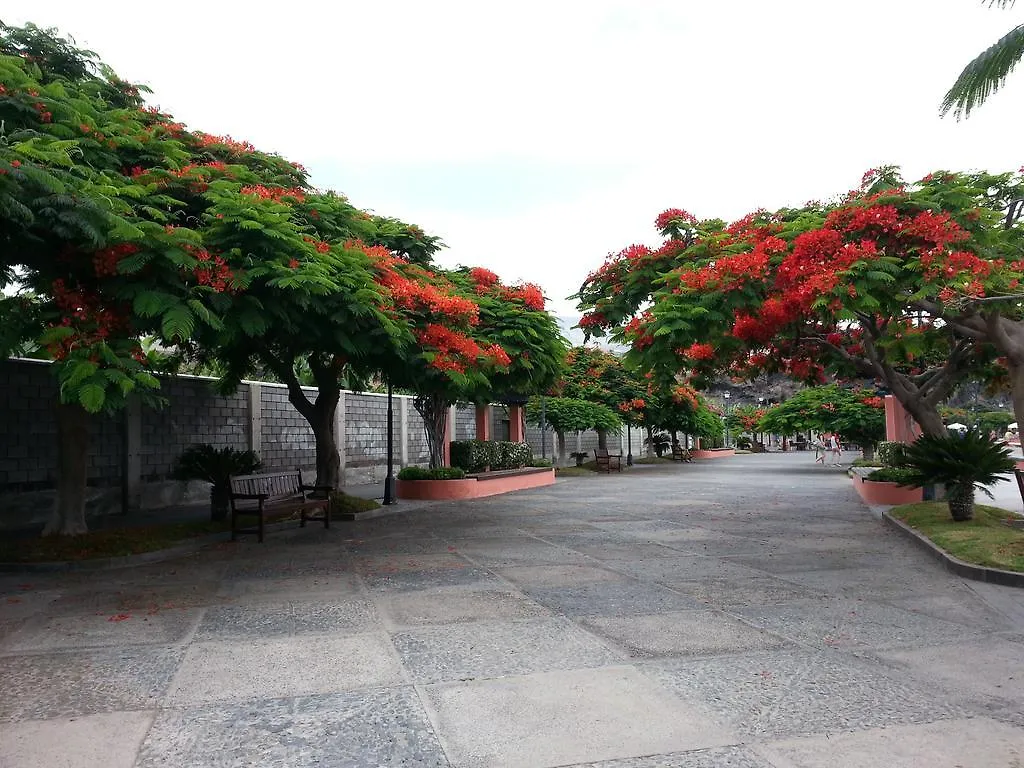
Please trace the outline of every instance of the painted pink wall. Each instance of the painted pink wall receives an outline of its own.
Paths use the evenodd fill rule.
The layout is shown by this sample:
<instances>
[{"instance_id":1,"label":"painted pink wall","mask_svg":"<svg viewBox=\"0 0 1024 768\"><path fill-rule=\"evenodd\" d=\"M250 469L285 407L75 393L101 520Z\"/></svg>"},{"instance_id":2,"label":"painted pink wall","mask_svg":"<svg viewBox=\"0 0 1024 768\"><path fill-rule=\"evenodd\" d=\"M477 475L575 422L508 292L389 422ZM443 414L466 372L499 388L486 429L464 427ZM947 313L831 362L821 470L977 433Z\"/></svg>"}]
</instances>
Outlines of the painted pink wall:
<instances>
[{"instance_id":1,"label":"painted pink wall","mask_svg":"<svg viewBox=\"0 0 1024 768\"><path fill-rule=\"evenodd\" d=\"M884 399L886 426L886 440L908 443L914 442L921 433L921 429L895 397L887 394Z\"/></svg>"}]
</instances>

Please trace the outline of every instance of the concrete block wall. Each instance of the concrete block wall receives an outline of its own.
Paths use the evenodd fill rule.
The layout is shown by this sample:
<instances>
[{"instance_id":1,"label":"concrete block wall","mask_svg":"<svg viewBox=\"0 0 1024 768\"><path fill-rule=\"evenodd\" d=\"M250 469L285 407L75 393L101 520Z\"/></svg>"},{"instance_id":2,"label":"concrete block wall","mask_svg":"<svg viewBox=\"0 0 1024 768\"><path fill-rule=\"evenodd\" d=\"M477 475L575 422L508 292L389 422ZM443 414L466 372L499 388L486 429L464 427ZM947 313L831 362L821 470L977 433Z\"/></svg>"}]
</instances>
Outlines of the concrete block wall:
<instances>
[{"instance_id":1,"label":"concrete block wall","mask_svg":"<svg viewBox=\"0 0 1024 768\"><path fill-rule=\"evenodd\" d=\"M291 406L285 385L263 382L245 382L234 394L222 395L213 390L214 380L206 377L179 376L161 378L161 394L168 400L165 407L153 410L135 404L113 415L96 415L91 428L89 454L90 505L105 512L122 507L122 488L130 506L156 507L201 500L205 491L171 480L175 460L190 444L205 443L257 451L266 469L315 469L315 443L309 423ZM0 488L6 503L0 506L0 529L12 527L6 519L35 520L48 514L56 481L57 454L54 412L58 387L47 362L14 359L0 361ZM335 428L346 484L382 481L386 471L387 400L384 394L343 392ZM394 466L428 463L429 454L422 419L414 409L411 395L397 395L393 397ZM454 438L462 440L476 437L474 407L464 404L455 408ZM492 410L492 440L508 438L508 410L496 404ZM526 435L536 457L541 455L540 429L529 424ZM592 450L597 444L596 432L581 435L582 450ZM548 430L547 456L558 455L554 435ZM634 455L639 455L642 436L634 442ZM575 436L569 436L569 451L575 450ZM314 400L317 390L308 387L306 395ZM614 450L618 436L609 436L609 444Z\"/></svg>"}]
</instances>

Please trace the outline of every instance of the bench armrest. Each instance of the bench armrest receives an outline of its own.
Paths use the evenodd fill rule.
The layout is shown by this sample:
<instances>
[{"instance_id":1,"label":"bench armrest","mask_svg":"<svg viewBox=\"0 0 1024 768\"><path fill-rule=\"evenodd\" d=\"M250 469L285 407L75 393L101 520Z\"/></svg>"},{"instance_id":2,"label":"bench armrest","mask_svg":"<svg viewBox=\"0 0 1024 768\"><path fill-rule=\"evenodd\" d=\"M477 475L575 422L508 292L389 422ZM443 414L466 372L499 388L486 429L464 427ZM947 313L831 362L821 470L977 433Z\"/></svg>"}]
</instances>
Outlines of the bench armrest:
<instances>
[{"instance_id":1,"label":"bench armrest","mask_svg":"<svg viewBox=\"0 0 1024 768\"><path fill-rule=\"evenodd\" d=\"M242 499L265 500L269 498L269 494L240 494L231 492L230 497L232 499Z\"/></svg>"}]
</instances>

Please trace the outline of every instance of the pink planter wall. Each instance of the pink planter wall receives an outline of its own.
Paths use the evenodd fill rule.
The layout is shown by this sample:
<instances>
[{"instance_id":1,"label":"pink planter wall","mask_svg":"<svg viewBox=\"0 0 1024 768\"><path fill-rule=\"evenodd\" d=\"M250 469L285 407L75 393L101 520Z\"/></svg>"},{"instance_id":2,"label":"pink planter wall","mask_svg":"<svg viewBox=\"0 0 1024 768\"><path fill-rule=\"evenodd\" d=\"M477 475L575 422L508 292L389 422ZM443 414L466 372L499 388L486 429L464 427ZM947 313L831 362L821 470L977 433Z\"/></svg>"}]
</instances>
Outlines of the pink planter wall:
<instances>
[{"instance_id":1,"label":"pink planter wall","mask_svg":"<svg viewBox=\"0 0 1024 768\"><path fill-rule=\"evenodd\" d=\"M720 449L710 450L700 449L692 450L691 453L692 458L697 459L708 459L721 458L735 455L735 449L731 448L726 449Z\"/></svg>"},{"instance_id":2,"label":"pink planter wall","mask_svg":"<svg viewBox=\"0 0 1024 768\"><path fill-rule=\"evenodd\" d=\"M396 491L399 499L422 500L451 500L477 498L554 484L555 480L554 468L520 474L510 474L491 477L484 476L455 480L434 480L396 481Z\"/></svg>"},{"instance_id":3,"label":"pink planter wall","mask_svg":"<svg viewBox=\"0 0 1024 768\"><path fill-rule=\"evenodd\" d=\"M865 503L881 505L899 505L919 502L923 501L923 489L902 487L895 483L887 482L877 482L865 480L858 475L854 475L853 479L855 490Z\"/></svg>"}]
</instances>

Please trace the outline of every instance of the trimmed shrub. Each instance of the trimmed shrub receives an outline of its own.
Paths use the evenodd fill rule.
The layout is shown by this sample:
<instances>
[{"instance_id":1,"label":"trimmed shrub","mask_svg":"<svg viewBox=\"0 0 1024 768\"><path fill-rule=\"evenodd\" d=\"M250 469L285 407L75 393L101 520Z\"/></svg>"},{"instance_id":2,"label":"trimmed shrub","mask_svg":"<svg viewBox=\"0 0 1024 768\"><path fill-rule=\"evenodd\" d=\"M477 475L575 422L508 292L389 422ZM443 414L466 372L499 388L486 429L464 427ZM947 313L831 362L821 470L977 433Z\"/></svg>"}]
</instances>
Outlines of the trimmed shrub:
<instances>
[{"instance_id":1,"label":"trimmed shrub","mask_svg":"<svg viewBox=\"0 0 1024 768\"><path fill-rule=\"evenodd\" d=\"M869 474L866 479L875 482L891 482L906 486L915 486L919 484L915 482L916 476L915 470L905 467L883 467Z\"/></svg>"},{"instance_id":2,"label":"trimmed shrub","mask_svg":"<svg viewBox=\"0 0 1024 768\"><path fill-rule=\"evenodd\" d=\"M496 443L472 439L473 440L452 441L450 445L451 453L451 465L462 469L467 472L472 473L484 471L489 466L493 468L496 460Z\"/></svg>"},{"instance_id":3,"label":"trimmed shrub","mask_svg":"<svg viewBox=\"0 0 1024 768\"><path fill-rule=\"evenodd\" d=\"M539 458L533 457L527 464L527 466L533 468L549 468L553 466L552 460L543 458Z\"/></svg>"},{"instance_id":4,"label":"trimmed shrub","mask_svg":"<svg viewBox=\"0 0 1024 768\"><path fill-rule=\"evenodd\" d=\"M886 467L905 467L908 463L906 454L907 444L895 441L882 441L877 444L876 451L876 458Z\"/></svg>"},{"instance_id":5,"label":"trimmed shrub","mask_svg":"<svg viewBox=\"0 0 1024 768\"><path fill-rule=\"evenodd\" d=\"M524 467L533 455L529 445L524 442L499 441L493 443L495 454L490 468L496 470L514 469Z\"/></svg>"},{"instance_id":6,"label":"trimmed shrub","mask_svg":"<svg viewBox=\"0 0 1024 768\"><path fill-rule=\"evenodd\" d=\"M464 479L465 473L463 469L456 467L443 467L432 469L414 466L409 466L402 469L398 475L398 479L404 481L427 480L453 480Z\"/></svg>"}]
</instances>

